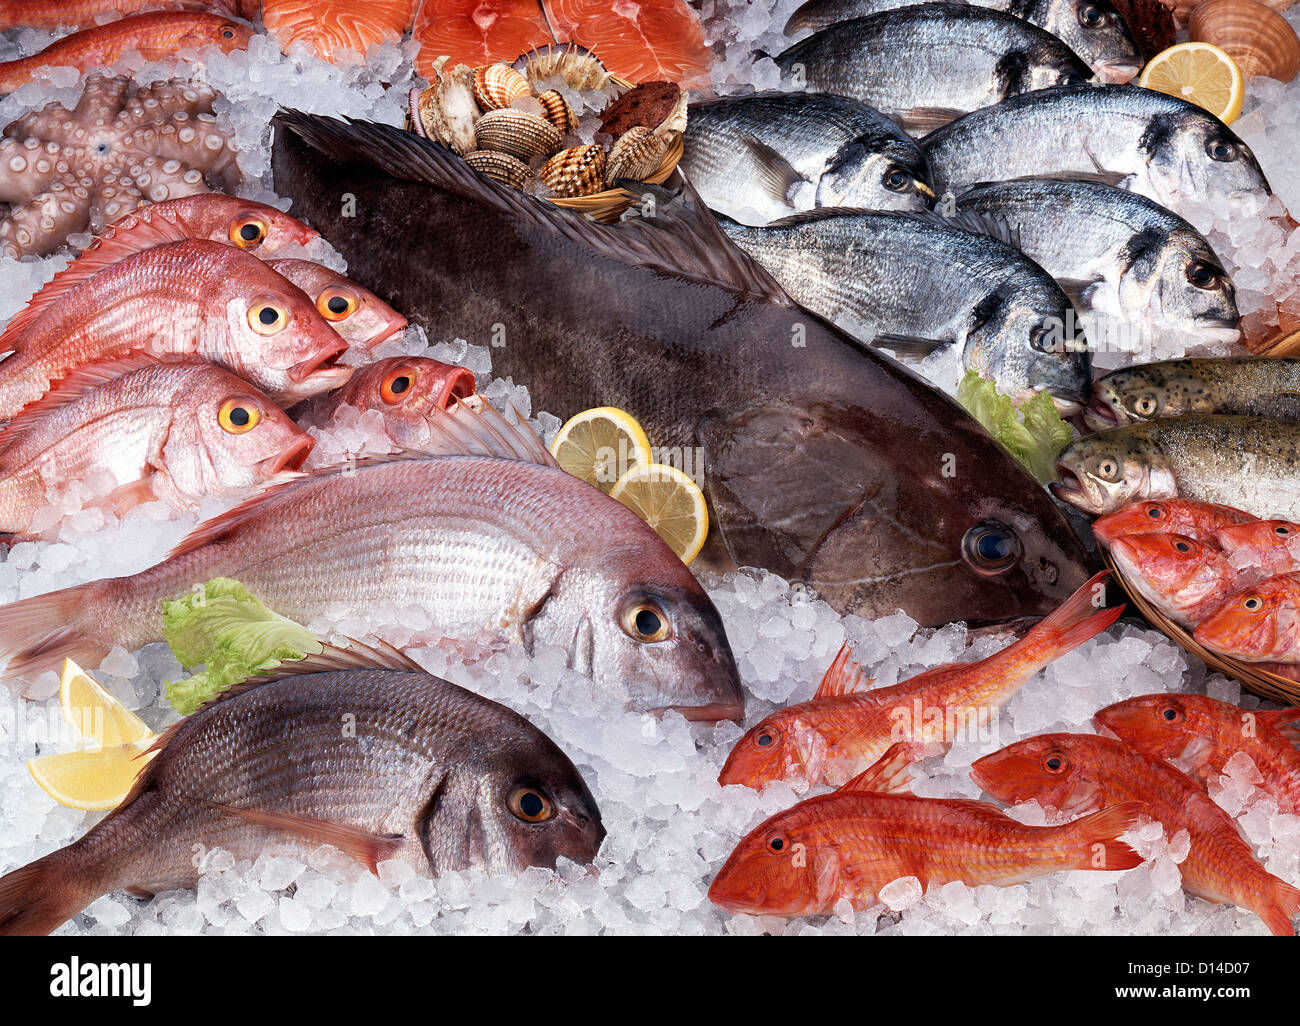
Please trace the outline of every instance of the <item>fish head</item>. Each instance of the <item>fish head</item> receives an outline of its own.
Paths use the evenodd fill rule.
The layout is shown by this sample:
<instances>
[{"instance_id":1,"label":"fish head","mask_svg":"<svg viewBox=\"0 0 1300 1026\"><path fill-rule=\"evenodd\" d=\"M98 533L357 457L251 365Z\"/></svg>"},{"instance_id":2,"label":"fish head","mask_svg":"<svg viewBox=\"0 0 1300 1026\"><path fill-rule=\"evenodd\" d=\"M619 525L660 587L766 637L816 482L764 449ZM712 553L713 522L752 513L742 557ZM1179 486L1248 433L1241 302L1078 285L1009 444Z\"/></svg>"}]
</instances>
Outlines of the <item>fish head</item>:
<instances>
[{"instance_id":1,"label":"fish head","mask_svg":"<svg viewBox=\"0 0 1300 1026\"><path fill-rule=\"evenodd\" d=\"M175 481L189 485L190 494L228 494L283 479L300 469L316 442L269 399L232 375L213 367L215 373L196 375L193 390L178 398L178 414L163 450L168 473Z\"/></svg>"},{"instance_id":2,"label":"fish head","mask_svg":"<svg viewBox=\"0 0 1300 1026\"><path fill-rule=\"evenodd\" d=\"M1104 771L1093 750L1097 739L1089 735L1057 733L1039 735L1016 742L977 760L971 765L970 776L986 793L1007 804L1017 804L1031 800L1066 812L1084 808L1095 802L1102 790L1096 774Z\"/></svg>"},{"instance_id":3,"label":"fish head","mask_svg":"<svg viewBox=\"0 0 1300 1026\"><path fill-rule=\"evenodd\" d=\"M1297 611L1300 606L1300 575L1285 574L1270 578L1242 589L1228 598L1215 612L1195 628L1194 637L1197 642L1218 653L1249 661L1292 661L1286 658L1277 658L1289 648L1300 623Z\"/></svg>"},{"instance_id":4,"label":"fish head","mask_svg":"<svg viewBox=\"0 0 1300 1026\"><path fill-rule=\"evenodd\" d=\"M1165 533L1131 535L1114 539L1110 546L1110 554L1128 582L1149 600L1166 610L1180 613L1192 609L1208 601L1220 599L1231 591L1236 574L1222 553L1185 535Z\"/></svg>"},{"instance_id":5,"label":"fish head","mask_svg":"<svg viewBox=\"0 0 1300 1026\"><path fill-rule=\"evenodd\" d=\"M1246 144L1214 115L1190 103L1178 111L1164 111L1152 116L1140 144L1148 162L1148 175L1158 201L1167 206L1177 206L1180 199L1210 202L1239 216L1253 216L1260 212L1272 190L1254 154Z\"/></svg>"},{"instance_id":6,"label":"fish head","mask_svg":"<svg viewBox=\"0 0 1300 1026\"><path fill-rule=\"evenodd\" d=\"M317 311L350 346L370 349L404 331L408 320L373 293L331 269L305 260L286 259L268 261L268 266L289 280L313 300Z\"/></svg>"},{"instance_id":7,"label":"fish head","mask_svg":"<svg viewBox=\"0 0 1300 1026\"><path fill-rule=\"evenodd\" d=\"M1182 498L1151 500L1134 503L1094 521L1092 528L1094 536L1104 545L1110 546L1117 538L1135 535L1166 533L1186 535L1202 542L1207 541L1225 526L1253 520L1250 515L1228 506Z\"/></svg>"},{"instance_id":8,"label":"fish head","mask_svg":"<svg viewBox=\"0 0 1300 1026\"><path fill-rule=\"evenodd\" d=\"M1262 568L1267 566L1269 554L1280 549L1284 551L1283 563L1290 564L1293 554L1300 546L1300 524L1278 519L1264 520L1250 520L1221 527L1216 534L1215 540L1223 552L1229 556L1239 551L1251 557L1251 563Z\"/></svg>"},{"instance_id":9,"label":"fish head","mask_svg":"<svg viewBox=\"0 0 1300 1026\"><path fill-rule=\"evenodd\" d=\"M1094 714L1093 723L1100 732L1122 740L1150 756L1160 759L1176 759L1183 755L1190 741L1199 736L1209 738L1214 735L1208 730L1204 714L1200 707L1203 696L1172 694L1156 694L1133 698L1107 706Z\"/></svg>"},{"instance_id":10,"label":"fish head","mask_svg":"<svg viewBox=\"0 0 1300 1026\"><path fill-rule=\"evenodd\" d=\"M1177 484L1167 460L1156 445L1126 428L1115 428L1081 438L1067 446L1057 458L1057 470L1061 480L1049 486L1056 497L1094 515L1114 512L1130 503L1150 498L1171 498L1177 496Z\"/></svg>"},{"instance_id":11,"label":"fish head","mask_svg":"<svg viewBox=\"0 0 1300 1026\"><path fill-rule=\"evenodd\" d=\"M839 891L839 859L836 846L822 842L808 819L808 803L768 818L740 841L710 884L708 895L711 902L733 913L757 915L798 916L826 910L833 906Z\"/></svg>"},{"instance_id":12,"label":"fish head","mask_svg":"<svg viewBox=\"0 0 1300 1026\"><path fill-rule=\"evenodd\" d=\"M376 409L386 414L423 418L434 408L446 410L454 400L467 398L475 392L475 376L465 368L422 357L398 357L384 359L358 369L339 395L340 402L364 410Z\"/></svg>"},{"instance_id":13,"label":"fish head","mask_svg":"<svg viewBox=\"0 0 1300 1026\"><path fill-rule=\"evenodd\" d=\"M219 241L226 241L238 248L264 258L271 257L289 247L306 246L319 237L318 233L293 217L265 204L249 202L241 205L227 219Z\"/></svg>"},{"instance_id":14,"label":"fish head","mask_svg":"<svg viewBox=\"0 0 1300 1026\"><path fill-rule=\"evenodd\" d=\"M803 735L811 733L811 727L805 723L794 709L783 709L771 714L750 730L738 741L729 754L719 775L718 782L724 786L736 784L759 788L773 781L786 779L797 774L807 775L807 755L811 749Z\"/></svg>"},{"instance_id":15,"label":"fish head","mask_svg":"<svg viewBox=\"0 0 1300 1026\"><path fill-rule=\"evenodd\" d=\"M1237 341L1239 317L1233 282L1207 241L1194 229L1186 228L1164 233L1153 231L1139 232L1126 244L1119 288L1122 305L1128 309L1148 311L1165 326L1204 341Z\"/></svg>"},{"instance_id":16,"label":"fish head","mask_svg":"<svg viewBox=\"0 0 1300 1026\"><path fill-rule=\"evenodd\" d=\"M177 40L176 48L197 47L213 44L218 46L223 52L246 49L255 33L252 27L240 21L214 17L203 21Z\"/></svg>"},{"instance_id":17,"label":"fish head","mask_svg":"<svg viewBox=\"0 0 1300 1026\"><path fill-rule=\"evenodd\" d=\"M920 210L929 208L935 197L930 181L928 163L918 147L891 135L867 133L845 144L829 160L817 183L816 207L844 207L885 210Z\"/></svg>"},{"instance_id":18,"label":"fish head","mask_svg":"<svg viewBox=\"0 0 1300 1026\"><path fill-rule=\"evenodd\" d=\"M1093 78L1093 72L1071 49L1062 46L1059 39L1050 36L1028 45L1025 51L1006 55L998 62L997 73L1002 81L1002 98L1044 89L1086 84Z\"/></svg>"},{"instance_id":19,"label":"fish head","mask_svg":"<svg viewBox=\"0 0 1300 1026\"><path fill-rule=\"evenodd\" d=\"M1185 361L1171 361L1166 363L1141 365L1109 372L1094 383L1092 399L1084 412L1085 423L1094 431L1141 422L1160 416L1170 416L1193 412L1210 412L1213 408L1213 396L1201 386L1190 389L1179 387L1178 379L1187 378Z\"/></svg>"},{"instance_id":20,"label":"fish head","mask_svg":"<svg viewBox=\"0 0 1300 1026\"><path fill-rule=\"evenodd\" d=\"M1062 40L1093 68L1102 82L1118 84L1128 82L1138 74L1143 64L1135 39L1123 18L1109 0L1047 0L1045 16L1036 22Z\"/></svg>"}]
</instances>

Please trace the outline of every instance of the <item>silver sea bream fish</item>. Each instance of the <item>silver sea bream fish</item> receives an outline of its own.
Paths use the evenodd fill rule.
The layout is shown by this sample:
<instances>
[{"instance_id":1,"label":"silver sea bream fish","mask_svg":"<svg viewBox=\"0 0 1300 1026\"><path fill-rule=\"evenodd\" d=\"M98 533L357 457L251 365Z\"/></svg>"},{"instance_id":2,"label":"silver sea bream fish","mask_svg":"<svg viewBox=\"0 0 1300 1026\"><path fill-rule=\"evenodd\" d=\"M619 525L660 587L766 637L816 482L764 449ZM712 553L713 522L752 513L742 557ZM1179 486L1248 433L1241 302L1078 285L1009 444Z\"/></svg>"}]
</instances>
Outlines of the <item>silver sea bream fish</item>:
<instances>
[{"instance_id":1,"label":"silver sea bream fish","mask_svg":"<svg viewBox=\"0 0 1300 1026\"><path fill-rule=\"evenodd\" d=\"M901 120L907 129L934 127L965 113L1032 91L1088 81L1094 73L1063 41L1030 23L995 10L961 4L934 3L906 7L835 24L799 42L774 58L786 87L853 97Z\"/></svg>"},{"instance_id":2,"label":"silver sea bream fish","mask_svg":"<svg viewBox=\"0 0 1300 1026\"><path fill-rule=\"evenodd\" d=\"M1103 81L1121 83L1132 79L1141 68L1142 60L1136 43L1125 21L1109 0L971 0L975 5L1001 11L1023 19L1045 30L1063 41L1093 69ZM784 33L792 38L804 33L818 31L838 22L873 15L884 11L911 5L905 0L809 0L790 16Z\"/></svg>"},{"instance_id":3,"label":"silver sea bream fish","mask_svg":"<svg viewBox=\"0 0 1300 1026\"><path fill-rule=\"evenodd\" d=\"M679 165L708 207L749 224L758 215L760 224L815 207L848 206L876 209L926 209L933 200L927 165L918 144L891 119L858 100L827 94L768 92L692 103L684 136L684 153Z\"/></svg>"},{"instance_id":4,"label":"silver sea bream fish","mask_svg":"<svg viewBox=\"0 0 1300 1026\"><path fill-rule=\"evenodd\" d=\"M798 302L838 324L859 339L906 355L955 345L963 365L995 381L1003 392L1024 398L1045 390L1068 412L1087 400L1091 378L1087 342L1078 332L1069 298L1049 274L1009 244L949 223L936 215L830 209L795 215L759 229L723 222L729 237L767 269Z\"/></svg>"},{"instance_id":5,"label":"silver sea bream fish","mask_svg":"<svg viewBox=\"0 0 1300 1026\"><path fill-rule=\"evenodd\" d=\"M958 209L990 216L1011 228L1020 249L1066 287L1080 310L1095 310L1139 327L1176 331L1188 338L1209 342L1235 341L1240 336L1233 283L1207 240L1189 222L1142 195L1096 182L1036 177L975 185L957 196Z\"/></svg>"}]
</instances>

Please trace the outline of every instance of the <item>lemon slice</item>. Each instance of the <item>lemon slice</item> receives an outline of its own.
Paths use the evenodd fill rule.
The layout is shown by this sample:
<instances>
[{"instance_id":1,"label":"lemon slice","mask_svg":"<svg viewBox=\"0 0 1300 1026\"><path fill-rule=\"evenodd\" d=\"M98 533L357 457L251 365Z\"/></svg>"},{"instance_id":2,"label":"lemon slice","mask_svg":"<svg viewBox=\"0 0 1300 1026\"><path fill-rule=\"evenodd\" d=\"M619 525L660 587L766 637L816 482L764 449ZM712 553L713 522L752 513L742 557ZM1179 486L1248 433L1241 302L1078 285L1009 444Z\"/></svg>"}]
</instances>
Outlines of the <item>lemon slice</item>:
<instances>
[{"instance_id":1,"label":"lemon slice","mask_svg":"<svg viewBox=\"0 0 1300 1026\"><path fill-rule=\"evenodd\" d=\"M60 705L65 719L86 739L106 749L113 749L125 744L151 739L154 735L145 723L105 690L70 659L66 659L60 681Z\"/></svg>"},{"instance_id":2,"label":"lemon slice","mask_svg":"<svg viewBox=\"0 0 1300 1026\"><path fill-rule=\"evenodd\" d=\"M151 736L140 740L94 751L77 751L44 756L27 760L27 767L39 786L56 801L62 805L85 810L105 810L117 807L129 792L139 773L153 756L144 754L155 739Z\"/></svg>"},{"instance_id":3,"label":"lemon slice","mask_svg":"<svg viewBox=\"0 0 1300 1026\"><path fill-rule=\"evenodd\" d=\"M1145 66L1139 78L1140 86L1180 98L1198 105L1216 115L1225 123L1232 123L1241 113L1245 90L1242 72L1230 56L1218 47L1204 42L1184 42L1162 51Z\"/></svg>"},{"instance_id":4,"label":"lemon slice","mask_svg":"<svg viewBox=\"0 0 1300 1026\"><path fill-rule=\"evenodd\" d=\"M640 516L674 551L687 565L695 558L704 544L709 527L706 503L703 493L693 480L679 469L663 464L645 464L631 469L618 480L610 494Z\"/></svg>"},{"instance_id":5,"label":"lemon slice","mask_svg":"<svg viewBox=\"0 0 1300 1026\"><path fill-rule=\"evenodd\" d=\"M563 425L551 444L551 453L563 469L600 489L608 494L623 474L638 466L648 465L652 458L649 440L639 423L627 413L615 407L601 407L584 411L574 416Z\"/></svg>"}]
</instances>

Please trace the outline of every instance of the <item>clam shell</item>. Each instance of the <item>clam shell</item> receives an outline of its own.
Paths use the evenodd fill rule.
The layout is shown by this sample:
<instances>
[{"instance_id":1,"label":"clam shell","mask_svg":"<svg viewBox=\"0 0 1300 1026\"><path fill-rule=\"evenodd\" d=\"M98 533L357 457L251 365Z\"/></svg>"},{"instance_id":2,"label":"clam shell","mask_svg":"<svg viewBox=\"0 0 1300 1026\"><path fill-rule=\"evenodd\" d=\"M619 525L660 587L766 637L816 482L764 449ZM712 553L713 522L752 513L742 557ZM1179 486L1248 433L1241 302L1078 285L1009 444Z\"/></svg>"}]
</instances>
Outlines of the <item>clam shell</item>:
<instances>
[{"instance_id":1,"label":"clam shell","mask_svg":"<svg viewBox=\"0 0 1300 1026\"><path fill-rule=\"evenodd\" d=\"M506 153L528 164L536 158L552 155L561 147L561 135L550 123L540 116L523 111L506 108L487 112L476 122L475 131L479 149Z\"/></svg>"},{"instance_id":2,"label":"clam shell","mask_svg":"<svg viewBox=\"0 0 1300 1026\"><path fill-rule=\"evenodd\" d=\"M532 89L526 77L507 64L499 63L477 68L474 72L473 81L473 90L476 101L486 111L509 107L514 100L531 95Z\"/></svg>"},{"instance_id":3,"label":"clam shell","mask_svg":"<svg viewBox=\"0 0 1300 1026\"><path fill-rule=\"evenodd\" d=\"M613 94L620 88L601 61L589 50L578 44L569 42L542 46L523 54L513 62L513 67L524 75L535 87L538 82L558 77L571 89L585 91L601 90Z\"/></svg>"},{"instance_id":4,"label":"clam shell","mask_svg":"<svg viewBox=\"0 0 1300 1026\"><path fill-rule=\"evenodd\" d=\"M556 196L567 197L583 196L604 190L606 155L602 147L593 144L570 148L553 155L542 167L538 175L552 190Z\"/></svg>"},{"instance_id":5,"label":"clam shell","mask_svg":"<svg viewBox=\"0 0 1300 1026\"><path fill-rule=\"evenodd\" d=\"M438 142L462 155L477 148L474 125L481 114L473 95L472 82L473 72L468 66L459 65L448 72L445 68L448 59L440 58L434 67L434 78L430 87L410 97L410 113L413 124L421 135Z\"/></svg>"},{"instance_id":6,"label":"clam shell","mask_svg":"<svg viewBox=\"0 0 1300 1026\"><path fill-rule=\"evenodd\" d=\"M477 150L464 155L466 162L477 171L486 176L517 188L522 188L524 184L532 175L530 168L522 162L506 153L482 150Z\"/></svg>"},{"instance_id":7,"label":"clam shell","mask_svg":"<svg viewBox=\"0 0 1300 1026\"><path fill-rule=\"evenodd\" d=\"M536 96L544 109L544 115L548 121L562 133L575 132L579 129L579 119L561 93L556 90L548 90Z\"/></svg>"},{"instance_id":8,"label":"clam shell","mask_svg":"<svg viewBox=\"0 0 1300 1026\"><path fill-rule=\"evenodd\" d=\"M618 138L610 149L606 162L606 178L611 187L616 180L623 178L643 181L658 169L668 148L667 141L650 128L643 126L634 126Z\"/></svg>"},{"instance_id":9,"label":"clam shell","mask_svg":"<svg viewBox=\"0 0 1300 1026\"><path fill-rule=\"evenodd\" d=\"M1247 78L1262 75L1288 82L1300 72L1300 39L1285 18L1256 0L1207 0L1192 11L1189 26L1190 40L1211 43L1230 55Z\"/></svg>"}]
</instances>

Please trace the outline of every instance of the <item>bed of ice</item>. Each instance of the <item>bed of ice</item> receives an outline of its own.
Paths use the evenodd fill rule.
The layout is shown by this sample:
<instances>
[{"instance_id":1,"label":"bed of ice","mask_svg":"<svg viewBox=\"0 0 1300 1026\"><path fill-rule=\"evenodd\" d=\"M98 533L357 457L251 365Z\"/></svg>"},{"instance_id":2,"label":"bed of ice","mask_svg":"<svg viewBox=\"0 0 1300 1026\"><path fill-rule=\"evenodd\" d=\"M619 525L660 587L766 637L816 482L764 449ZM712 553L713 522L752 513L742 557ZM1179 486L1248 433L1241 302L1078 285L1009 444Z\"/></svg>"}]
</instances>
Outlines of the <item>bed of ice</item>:
<instances>
[{"instance_id":1,"label":"bed of ice","mask_svg":"<svg viewBox=\"0 0 1300 1026\"><path fill-rule=\"evenodd\" d=\"M63 934L505 933L842 934L1263 934L1263 924L1249 912L1188 897L1179 890L1176 864L1187 855L1186 835L1166 838L1160 825L1146 823L1129 836L1149 862L1121 874L1066 872L1005 889L947 884L922 895L913 879L890 885L875 908L803 921L728 915L704 898L712 875L745 832L799 797L784 783L762 792L717 786L717 773L743 727L691 725L674 713L663 720L628 713L586 679L566 671L560 650L495 655L475 665L452 664L438 648L412 651L427 669L518 709L558 742L578 765L595 793L609 834L594 868L567 865L506 880L466 871L430 881L390 862L374 877L329 848L305 858L266 855L251 864L211 851L197 892L172 892L144 902L119 893L101 898L59 931ZM725 623L749 696L747 726L777 707L808 698L843 641L852 640L869 674L886 686L946 660L984 658L1006 640L968 633L962 624L922 631L903 613L872 622L838 615L807 592L766 573L740 572L703 577ZM1094 710L1126 697L1162 690L1196 691L1254 708L1259 701L1189 657L1160 634L1123 623L1037 674L1004 708L986 742L963 743L921 765L914 790L924 795L974 797L979 791L966 774L972 759L1023 736L1050 730L1088 731ZM258 37L251 56L210 57L204 74L226 95L218 109L235 127L250 196L266 199L267 124L277 104L400 123L411 72L411 47L376 47L365 65L341 69L301 56L287 59ZM89 508L68 517L55 540L15 544L0 563L0 604L93 578L134 572L157 561L203 517L222 508L216 503L177 517L153 503L118 521ZM58 712L54 674L47 674L20 700L0 691L0 872L15 868L79 837L102 816L58 806L31 780L24 760L74 745ZM1237 763L1211 788L1272 872L1300 884L1300 817L1282 814L1257 788L1254 766ZM164 645L133 653L115 649L97 670L108 688L157 730L176 718L160 697L161 683L183 673ZM469 366L492 402L519 410L549 440L560 422L531 406L525 387L490 377L490 351L453 339L430 342L414 330L377 354L423 354ZM755 5L704 0L705 15L734 12L739 31L715 36L723 89L755 81L746 56L755 46L776 45L766 26L782 24L797 0ZM1269 133L1300 96L1294 83L1285 93L1265 87L1268 111L1253 101L1240 125L1285 199L1298 206L1297 182L1278 171L1300 166L1293 134ZM9 317L65 260L0 264L0 317ZM378 607L364 620L311 624L317 631L356 634L378 629L397 643L426 627L417 611ZM318 429L318 457L366 453L382 446L371 425L359 417ZM53 82L25 88L0 102L0 124L49 99L76 100L75 76L55 74ZM50 37L22 31L0 42L0 59L39 49ZM1297 265L1295 246L1255 262L1271 277ZM1045 812L1032 803L1011 811L1022 822L1045 822ZM141 80L163 77L173 70L136 62Z\"/></svg>"}]
</instances>

